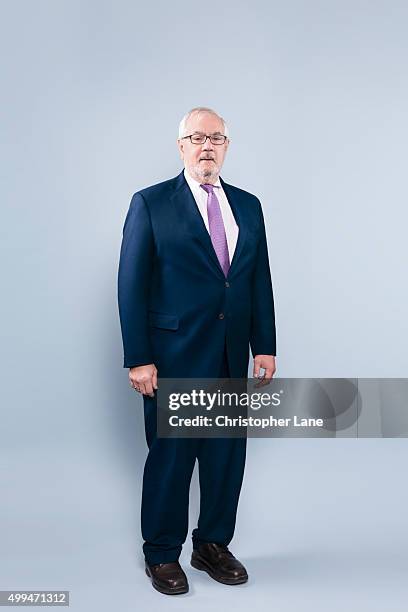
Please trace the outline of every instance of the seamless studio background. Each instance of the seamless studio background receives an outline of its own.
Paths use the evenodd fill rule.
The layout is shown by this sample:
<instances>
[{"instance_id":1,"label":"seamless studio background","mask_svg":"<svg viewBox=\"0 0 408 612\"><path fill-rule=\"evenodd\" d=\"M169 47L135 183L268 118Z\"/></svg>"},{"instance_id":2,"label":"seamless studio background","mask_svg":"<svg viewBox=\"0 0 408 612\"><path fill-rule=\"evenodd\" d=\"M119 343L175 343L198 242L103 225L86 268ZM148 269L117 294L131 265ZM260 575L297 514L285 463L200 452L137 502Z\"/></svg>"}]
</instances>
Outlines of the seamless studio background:
<instances>
[{"instance_id":1,"label":"seamless studio background","mask_svg":"<svg viewBox=\"0 0 408 612\"><path fill-rule=\"evenodd\" d=\"M279 377L406 377L408 372L405 264L407 257L406 235L407 79L407 4L396 1L263 1L185 2L29 1L1 2L2 144L2 410L0 539L1 543L1 589L70 589L72 610L195 609L226 607L280 610L402 610L408 593L403 581L407 568L407 492L402 483L408 452L405 440L251 440L236 530L230 549L247 565L252 580L244 587L233 589L214 583L188 566L191 545L188 539L181 559L191 581L190 595L174 600L154 592L143 573L139 513L142 469L146 453L141 400L128 386L124 368L116 299L116 279L122 228L132 193L143 187L176 175L182 168L176 147L178 121L193 105L213 106L230 124L231 144L221 177L257 195L263 202L276 304ZM191 494L191 530L198 512L198 482L194 475Z\"/></svg>"}]
</instances>

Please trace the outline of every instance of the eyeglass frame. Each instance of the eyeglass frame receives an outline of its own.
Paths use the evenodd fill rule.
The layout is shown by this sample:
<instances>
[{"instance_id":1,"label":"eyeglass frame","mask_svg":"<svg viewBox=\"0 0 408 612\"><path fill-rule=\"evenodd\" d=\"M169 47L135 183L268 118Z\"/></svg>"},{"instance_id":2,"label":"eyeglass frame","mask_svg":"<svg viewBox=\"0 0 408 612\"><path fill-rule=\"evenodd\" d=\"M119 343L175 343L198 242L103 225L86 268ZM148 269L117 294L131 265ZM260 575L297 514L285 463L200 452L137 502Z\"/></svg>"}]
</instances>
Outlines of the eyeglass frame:
<instances>
[{"instance_id":1,"label":"eyeglass frame","mask_svg":"<svg viewBox=\"0 0 408 612\"><path fill-rule=\"evenodd\" d=\"M198 135L197 133L193 133L193 134L185 136L180 138L180 140L189 138L191 143L192 144L197 145L201 145L206 144L208 138L212 144L216 146L221 146L225 144L228 139L229 138L225 135L221 134L210 134L212 135L203 134L201 134L205 136L205 138L204 142L200 143L193 143L191 139L193 135ZM210 138L214 136L223 136L224 138L224 142L222 143L214 143Z\"/></svg>"}]
</instances>

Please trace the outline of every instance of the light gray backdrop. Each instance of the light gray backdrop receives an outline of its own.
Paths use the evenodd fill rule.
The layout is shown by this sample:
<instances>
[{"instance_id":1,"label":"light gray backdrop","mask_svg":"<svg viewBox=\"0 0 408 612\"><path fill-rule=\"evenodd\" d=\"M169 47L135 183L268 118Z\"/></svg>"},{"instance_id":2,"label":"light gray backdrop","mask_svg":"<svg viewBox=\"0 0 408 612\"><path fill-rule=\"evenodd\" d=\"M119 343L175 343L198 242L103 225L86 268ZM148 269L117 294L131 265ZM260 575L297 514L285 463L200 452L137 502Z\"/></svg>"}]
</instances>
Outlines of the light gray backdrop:
<instances>
[{"instance_id":1,"label":"light gray backdrop","mask_svg":"<svg viewBox=\"0 0 408 612\"><path fill-rule=\"evenodd\" d=\"M190 538L181 557L191 582L191 593L175 600L154 592L143 572L139 515L142 467L146 453L140 397L129 389L124 368L116 299L116 277L122 227L132 193L141 188L176 175L182 168L175 145L179 118L194 105L213 106L229 121L232 142L222 175L225 180L257 194L263 202L276 300L279 377L405 377L408 373L406 260L407 194L407 4L399 1L286 1L163 2L40 0L1 2L2 124L2 319L1 556L0 589L70 589L73 610L218 609L227 606L257 610L404 610L407 594L406 465L408 452L405 440L251 440L236 533L230 549L248 565L251 582L236 589L217 584L188 566ZM191 529L195 526L198 504L197 481L194 477L191 496Z\"/></svg>"}]
</instances>

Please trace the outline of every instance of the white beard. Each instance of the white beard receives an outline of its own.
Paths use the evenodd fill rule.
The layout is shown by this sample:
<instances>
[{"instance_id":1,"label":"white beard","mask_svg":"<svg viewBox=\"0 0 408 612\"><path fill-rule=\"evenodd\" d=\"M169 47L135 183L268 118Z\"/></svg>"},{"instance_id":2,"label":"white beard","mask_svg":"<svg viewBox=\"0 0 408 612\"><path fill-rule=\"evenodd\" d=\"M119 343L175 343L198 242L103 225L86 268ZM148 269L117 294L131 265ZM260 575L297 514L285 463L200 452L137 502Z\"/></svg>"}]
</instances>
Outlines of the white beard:
<instances>
[{"instance_id":1,"label":"white beard","mask_svg":"<svg viewBox=\"0 0 408 612\"><path fill-rule=\"evenodd\" d=\"M210 181L214 182L218 179L219 173L219 167L214 164L213 169L207 168L203 168L198 164L192 167L191 170L192 175L197 179L202 182L208 182Z\"/></svg>"}]
</instances>

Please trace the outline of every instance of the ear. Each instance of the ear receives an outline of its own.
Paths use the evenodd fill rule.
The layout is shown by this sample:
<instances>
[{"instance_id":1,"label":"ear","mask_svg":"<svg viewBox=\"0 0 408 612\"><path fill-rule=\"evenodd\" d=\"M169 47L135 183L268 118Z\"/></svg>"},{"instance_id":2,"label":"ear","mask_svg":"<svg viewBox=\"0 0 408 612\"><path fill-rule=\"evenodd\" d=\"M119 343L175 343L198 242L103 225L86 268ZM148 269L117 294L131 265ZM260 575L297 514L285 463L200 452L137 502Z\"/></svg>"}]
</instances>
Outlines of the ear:
<instances>
[{"instance_id":1,"label":"ear","mask_svg":"<svg viewBox=\"0 0 408 612\"><path fill-rule=\"evenodd\" d=\"M184 144L182 140L181 139L177 139L177 144L179 151L181 159L184 159Z\"/></svg>"}]
</instances>

